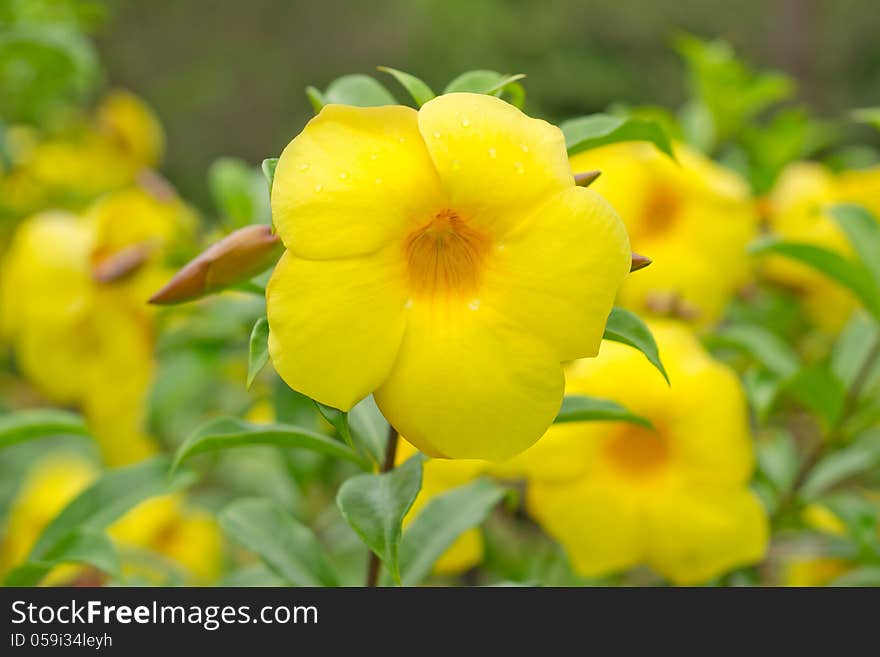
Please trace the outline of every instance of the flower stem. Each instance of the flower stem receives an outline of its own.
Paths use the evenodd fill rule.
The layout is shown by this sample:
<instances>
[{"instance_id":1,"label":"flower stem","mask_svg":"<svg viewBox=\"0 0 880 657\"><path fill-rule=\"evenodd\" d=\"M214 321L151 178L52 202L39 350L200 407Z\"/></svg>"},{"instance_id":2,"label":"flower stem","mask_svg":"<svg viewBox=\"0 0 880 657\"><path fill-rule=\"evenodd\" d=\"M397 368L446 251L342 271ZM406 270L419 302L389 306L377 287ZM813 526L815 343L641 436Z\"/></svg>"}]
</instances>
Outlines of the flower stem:
<instances>
[{"instance_id":1,"label":"flower stem","mask_svg":"<svg viewBox=\"0 0 880 657\"><path fill-rule=\"evenodd\" d=\"M392 426L389 425L389 429L385 454L385 459L381 469L382 473L388 472L394 468L399 437L397 430ZM366 583L367 587L377 587L380 567L380 559L374 552L370 551L368 569Z\"/></svg>"}]
</instances>

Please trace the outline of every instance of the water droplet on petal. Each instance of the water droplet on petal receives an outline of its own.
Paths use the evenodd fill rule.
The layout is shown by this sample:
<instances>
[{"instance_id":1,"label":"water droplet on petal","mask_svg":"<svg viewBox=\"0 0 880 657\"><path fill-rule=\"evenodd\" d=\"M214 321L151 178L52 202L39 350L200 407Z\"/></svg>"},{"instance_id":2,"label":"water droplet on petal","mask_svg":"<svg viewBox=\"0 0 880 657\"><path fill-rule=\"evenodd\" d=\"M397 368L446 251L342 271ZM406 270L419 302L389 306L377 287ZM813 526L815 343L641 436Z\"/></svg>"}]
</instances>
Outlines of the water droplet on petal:
<instances>
[{"instance_id":1,"label":"water droplet on petal","mask_svg":"<svg viewBox=\"0 0 880 657\"><path fill-rule=\"evenodd\" d=\"M404 307L405 309L409 309L412 308L413 304L413 300L411 299L409 299L405 302Z\"/></svg>"},{"instance_id":2,"label":"water droplet on petal","mask_svg":"<svg viewBox=\"0 0 880 657\"><path fill-rule=\"evenodd\" d=\"M374 182L375 182L376 185L381 185L383 181L383 179L381 178L376 178Z\"/></svg>"},{"instance_id":3,"label":"water droplet on petal","mask_svg":"<svg viewBox=\"0 0 880 657\"><path fill-rule=\"evenodd\" d=\"M342 180L344 180L348 178L348 173L346 172L341 172L339 175L339 179Z\"/></svg>"},{"instance_id":4,"label":"water droplet on petal","mask_svg":"<svg viewBox=\"0 0 880 657\"><path fill-rule=\"evenodd\" d=\"M315 185L314 190L316 192L321 192L323 188L323 185L319 183Z\"/></svg>"},{"instance_id":5,"label":"water droplet on petal","mask_svg":"<svg viewBox=\"0 0 880 657\"><path fill-rule=\"evenodd\" d=\"M471 124L470 120L464 117L461 121L461 126L465 128L469 127Z\"/></svg>"},{"instance_id":6,"label":"water droplet on petal","mask_svg":"<svg viewBox=\"0 0 880 657\"><path fill-rule=\"evenodd\" d=\"M452 161L451 166L452 170L457 171L461 169L461 161L456 159Z\"/></svg>"},{"instance_id":7,"label":"water droplet on petal","mask_svg":"<svg viewBox=\"0 0 880 657\"><path fill-rule=\"evenodd\" d=\"M441 133L439 131L435 131L433 134L433 136L435 139L439 139L441 137Z\"/></svg>"},{"instance_id":8,"label":"water droplet on petal","mask_svg":"<svg viewBox=\"0 0 880 657\"><path fill-rule=\"evenodd\" d=\"M401 136L401 137L398 138L399 143L402 143L400 144L407 142L406 137Z\"/></svg>"},{"instance_id":9,"label":"water droplet on petal","mask_svg":"<svg viewBox=\"0 0 880 657\"><path fill-rule=\"evenodd\" d=\"M481 303L479 299L473 299L468 304L468 306L471 310L475 311L479 309Z\"/></svg>"},{"instance_id":10,"label":"water droplet on petal","mask_svg":"<svg viewBox=\"0 0 880 657\"><path fill-rule=\"evenodd\" d=\"M374 161L378 159L378 153L372 153L370 156L370 160L372 160Z\"/></svg>"},{"instance_id":11,"label":"water droplet on petal","mask_svg":"<svg viewBox=\"0 0 880 657\"><path fill-rule=\"evenodd\" d=\"M497 150L494 148L489 148L488 150L488 154L491 159L495 159L497 156Z\"/></svg>"},{"instance_id":12,"label":"water droplet on petal","mask_svg":"<svg viewBox=\"0 0 880 657\"><path fill-rule=\"evenodd\" d=\"M515 164L514 162L514 167L517 173L521 175L525 173L525 169L524 165L520 162L516 162Z\"/></svg>"},{"instance_id":13,"label":"water droplet on petal","mask_svg":"<svg viewBox=\"0 0 880 657\"><path fill-rule=\"evenodd\" d=\"M521 150L526 153L529 152L529 147L525 144L521 144Z\"/></svg>"},{"instance_id":14,"label":"water droplet on petal","mask_svg":"<svg viewBox=\"0 0 880 657\"><path fill-rule=\"evenodd\" d=\"M303 163L299 165L298 168L300 171L305 171L309 169L310 165L306 163Z\"/></svg>"}]
</instances>

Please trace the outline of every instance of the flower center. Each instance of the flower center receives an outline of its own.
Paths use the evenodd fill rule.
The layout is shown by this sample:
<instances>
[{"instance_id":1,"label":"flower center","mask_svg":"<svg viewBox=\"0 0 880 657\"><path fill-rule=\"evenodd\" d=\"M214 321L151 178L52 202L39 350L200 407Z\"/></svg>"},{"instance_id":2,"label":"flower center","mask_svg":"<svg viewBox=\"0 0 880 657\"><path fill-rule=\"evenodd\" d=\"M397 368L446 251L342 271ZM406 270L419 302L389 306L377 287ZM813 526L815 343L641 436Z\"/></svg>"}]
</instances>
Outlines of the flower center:
<instances>
[{"instance_id":1,"label":"flower center","mask_svg":"<svg viewBox=\"0 0 880 657\"><path fill-rule=\"evenodd\" d=\"M642 213L642 230L644 235L650 237L659 236L669 231L675 223L681 207L681 199L678 193L668 185L657 185L650 193L645 203Z\"/></svg>"},{"instance_id":2,"label":"flower center","mask_svg":"<svg viewBox=\"0 0 880 657\"><path fill-rule=\"evenodd\" d=\"M635 426L629 426L620 430L605 446L605 456L612 465L622 473L635 478L642 478L654 473L669 460L668 444L661 433L646 428Z\"/></svg>"},{"instance_id":3,"label":"flower center","mask_svg":"<svg viewBox=\"0 0 880 657\"><path fill-rule=\"evenodd\" d=\"M411 292L417 296L446 294L455 296L472 294L478 290L490 244L489 238L471 226L454 210L444 209L439 212L428 222L411 233L404 242L404 248Z\"/></svg>"}]
</instances>

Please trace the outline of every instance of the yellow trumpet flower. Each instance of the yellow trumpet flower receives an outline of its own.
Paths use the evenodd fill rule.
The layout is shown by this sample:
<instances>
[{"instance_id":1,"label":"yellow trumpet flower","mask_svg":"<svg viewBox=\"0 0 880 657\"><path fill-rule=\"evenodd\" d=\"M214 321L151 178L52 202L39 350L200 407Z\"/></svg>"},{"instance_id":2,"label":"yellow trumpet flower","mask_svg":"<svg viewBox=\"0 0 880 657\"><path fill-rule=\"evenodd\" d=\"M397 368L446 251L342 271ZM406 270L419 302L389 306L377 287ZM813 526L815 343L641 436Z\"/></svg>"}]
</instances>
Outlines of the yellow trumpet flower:
<instances>
[{"instance_id":1,"label":"yellow trumpet flower","mask_svg":"<svg viewBox=\"0 0 880 657\"><path fill-rule=\"evenodd\" d=\"M746 248L757 232L757 213L745 181L691 149L679 144L675 148L677 163L651 145L643 143L620 143L591 150L572 156L573 171L601 170L602 174L591 186L615 207L626 225L634 251L649 255L653 262L649 269L627 279L620 292L618 303L640 313L677 316L704 326L718 320L732 296L749 278L751 272Z\"/></svg>"},{"instance_id":2,"label":"yellow trumpet flower","mask_svg":"<svg viewBox=\"0 0 880 657\"><path fill-rule=\"evenodd\" d=\"M767 199L766 207L770 230L776 235L787 240L807 243L826 248L848 257L853 256L853 251L842 231L827 213L827 208L834 203L854 203L863 205L880 218L880 167L857 171L850 171L835 175L821 164L808 162L790 164L781 174ZM857 304L850 292L809 267L780 256L768 256L762 259L762 271L769 279L794 289L802 296L806 310L817 325L828 333L835 333L841 328Z\"/></svg>"},{"instance_id":3,"label":"yellow trumpet flower","mask_svg":"<svg viewBox=\"0 0 880 657\"><path fill-rule=\"evenodd\" d=\"M670 323L652 324L672 384L669 388L637 350L615 343L605 343L598 359L575 361L567 371L567 393L590 395L615 400L653 422L654 430L628 423L590 422L554 425L535 446L504 467L509 472L521 472L528 480L526 503L529 512L545 530L565 547L577 572L590 577L606 575L644 563L676 584L698 584L736 567L758 562L767 548L769 528L764 509L747 486L754 462L743 392L733 372L710 357L684 326Z\"/></svg>"},{"instance_id":4,"label":"yellow trumpet flower","mask_svg":"<svg viewBox=\"0 0 880 657\"><path fill-rule=\"evenodd\" d=\"M507 459L537 441L556 415L563 395L562 361L596 355L617 288L630 269L631 253L625 227L609 204L594 191L575 186L562 135L556 127L527 116L497 97L459 92L434 98L417 111L403 106L368 108L327 105L285 149L277 165L271 196L274 223L285 248L267 289L270 355L279 374L295 390L344 411L373 391L380 410L404 436L427 454L452 458Z\"/></svg>"},{"instance_id":5,"label":"yellow trumpet flower","mask_svg":"<svg viewBox=\"0 0 880 657\"><path fill-rule=\"evenodd\" d=\"M96 203L83 218L66 213L52 212L37 215L22 223L15 235L0 270L0 334L11 344L19 369L54 403L80 405L110 465L136 461L153 452L152 442L142 430L145 397L153 375L153 312L145 303L150 294L168 276L161 257L172 241L183 237L195 222L191 211L177 198L158 199L142 189L124 190Z\"/></svg>"}]
</instances>

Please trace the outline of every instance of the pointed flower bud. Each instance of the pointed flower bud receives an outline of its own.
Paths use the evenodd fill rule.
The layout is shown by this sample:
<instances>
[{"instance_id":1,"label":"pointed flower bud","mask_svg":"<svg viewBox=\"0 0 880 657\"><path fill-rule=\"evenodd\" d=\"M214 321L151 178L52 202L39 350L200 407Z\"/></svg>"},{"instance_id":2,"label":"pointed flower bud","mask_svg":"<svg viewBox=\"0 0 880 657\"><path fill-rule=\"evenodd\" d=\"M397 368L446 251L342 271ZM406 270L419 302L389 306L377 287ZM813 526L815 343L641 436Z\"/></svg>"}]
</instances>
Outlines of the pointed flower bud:
<instances>
[{"instance_id":1,"label":"pointed flower bud","mask_svg":"<svg viewBox=\"0 0 880 657\"><path fill-rule=\"evenodd\" d=\"M634 272L644 268L648 266L652 263L652 259L642 255L636 253L632 253L631 264L630 272Z\"/></svg>"},{"instance_id":2,"label":"pointed flower bud","mask_svg":"<svg viewBox=\"0 0 880 657\"><path fill-rule=\"evenodd\" d=\"M152 245L145 243L140 243L124 248L93 262L91 269L93 279L99 283L111 283L124 279L133 274L148 260L153 250Z\"/></svg>"},{"instance_id":3,"label":"pointed flower bud","mask_svg":"<svg viewBox=\"0 0 880 657\"><path fill-rule=\"evenodd\" d=\"M187 264L160 290L150 300L150 304L169 305L190 301L245 281L267 269L276 262L283 248L279 239L268 225L251 225L235 231L213 245Z\"/></svg>"},{"instance_id":4,"label":"pointed flower bud","mask_svg":"<svg viewBox=\"0 0 880 657\"><path fill-rule=\"evenodd\" d=\"M601 171L597 170L590 171L574 174L575 184L582 187L588 187L601 175Z\"/></svg>"}]
</instances>

